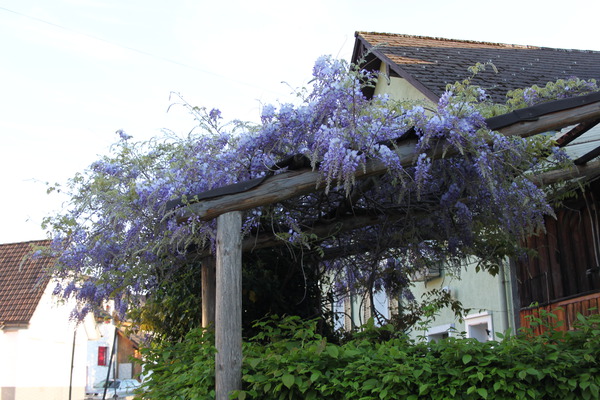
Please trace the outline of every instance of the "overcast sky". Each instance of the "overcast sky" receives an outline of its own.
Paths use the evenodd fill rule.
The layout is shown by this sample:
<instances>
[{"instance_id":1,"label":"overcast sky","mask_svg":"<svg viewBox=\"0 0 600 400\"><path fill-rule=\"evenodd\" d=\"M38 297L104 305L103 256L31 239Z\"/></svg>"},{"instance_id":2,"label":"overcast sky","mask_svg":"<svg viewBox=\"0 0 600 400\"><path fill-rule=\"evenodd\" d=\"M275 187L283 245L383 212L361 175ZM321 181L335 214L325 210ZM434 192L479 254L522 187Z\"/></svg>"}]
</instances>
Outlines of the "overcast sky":
<instances>
[{"instance_id":1,"label":"overcast sky","mask_svg":"<svg viewBox=\"0 0 600 400\"><path fill-rule=\"evenodd\" d=\"M64 198L46 195L46 182L62 183L102 155L117 138L115 130L122 129L139 141L158 135L164 127L185 134L194 122L179 108L166 109L176 100L169 94L178 93L190 104L221 109L225 119L258 120L261 104L291 100L291 89L307 85L315 59L324 53L348 60L352 52L355 31L373 31L564 48L600 50L600 29L591 16L600 15L600 0L544 1L450 1L306 0L299 2L261 0L211 1L193 0L0 0L0 183L0 243L44 239L46 235L39 226L43 217L59 209Z\"/></svg>"}]
</instances>

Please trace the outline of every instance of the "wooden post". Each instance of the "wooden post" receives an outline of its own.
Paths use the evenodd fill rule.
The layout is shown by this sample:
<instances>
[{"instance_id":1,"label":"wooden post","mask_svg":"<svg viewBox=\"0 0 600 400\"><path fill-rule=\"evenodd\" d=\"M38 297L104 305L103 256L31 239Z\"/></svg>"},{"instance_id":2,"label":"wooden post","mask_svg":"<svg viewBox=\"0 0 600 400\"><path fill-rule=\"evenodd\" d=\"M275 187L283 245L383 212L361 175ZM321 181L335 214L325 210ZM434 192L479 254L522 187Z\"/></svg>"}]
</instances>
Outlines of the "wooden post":
<instances>
[{"instance_id":1,"label":"wooden post","mask_svg":"<svg viewBox=\"0 0 600 400\"><path fill-rule=\"evenodd\" d=\"M215 323L215 312L216 290L216 261L214 255L203 258L201 267L202 299L202 327L206 328L210 325Z\"/></svg>"},{"instance_id":2,"label":"wooden post","mask_svg":"<svg viewBox=\"0 0 600 400\"><path fill-rule=\"evenodd\" d=\"M216 400L227 400L231 391L241 389L242 337L241 317L242 313L242 272L241 263L242 259L241 242L241 212L233 211L219 216L217 220L216 265L216 291L215 338L217 353L215 357L215 382Z\"/></svg>"}]
</instances>

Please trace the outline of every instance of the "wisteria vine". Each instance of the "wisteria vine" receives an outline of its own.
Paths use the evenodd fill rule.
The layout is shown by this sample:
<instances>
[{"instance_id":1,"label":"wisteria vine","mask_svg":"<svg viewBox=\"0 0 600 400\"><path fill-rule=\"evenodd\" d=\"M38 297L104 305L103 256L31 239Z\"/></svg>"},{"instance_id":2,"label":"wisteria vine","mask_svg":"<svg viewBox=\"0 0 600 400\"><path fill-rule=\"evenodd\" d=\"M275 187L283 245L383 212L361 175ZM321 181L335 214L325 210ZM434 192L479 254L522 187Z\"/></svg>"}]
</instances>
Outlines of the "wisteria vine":
<instances>
[{"instance_id":1,"label":"wisteria vine","mask_svg":"<svg viewBox=\"0 0 600 400\"><path fill-rule=\"evenodd\" d=\"M524 173L548 162L547 151L553 144L533 138L506 137L486 129L484 117L490 106L484 90L464 82L450 87L435 107L403 103L381 95L368 100L361 91L365 85L373 85L378 77L332 57L321 57L315 64L311 91L304 94L299 104L264 105L259 125L224 121L219 110L187 106L198 125L186 138L170 135L140 144L122 131L111 153L97 161L69 182L70 204L61 214L46 219L59 259L55 294L76 298L80 305L73 315L79 319L108 299L115 299L122 315L141 297L161 286L178 267L190 262L190 254L214 247L215 223L193 218L181 223L167 217L167 203L177 198L192 202L197 194L215 188L283 171L270 168L289 155L302 155L311 167L320 172L322 191L245 212L243 228L246 236L271 233L289 246L317 256L310 259L327 276L343 277L334 281L340 290L381 289L397 295L406 291L410 273L431 263L457 264L469 256L479 257L482 268L492 270L499 258L516 253L519 239L543 227L543 216L552 212L541 189L532 184ZM340 229L321 238L309 233L316 226L361 217L379 218L379 223ZM402 166L395 147L406 134L417 137L413 166ZM505 110L546 98L538 87L513 94ZM354 175L371 160L379 160L388 168L385 175L360 181ZM580 81L570 89L574 95L598 89L594 82ZM430 149L444 145L444 158L431 159ZM569 93L569 87L564 83L556 93Z\"/></svg>"}]
</instances>

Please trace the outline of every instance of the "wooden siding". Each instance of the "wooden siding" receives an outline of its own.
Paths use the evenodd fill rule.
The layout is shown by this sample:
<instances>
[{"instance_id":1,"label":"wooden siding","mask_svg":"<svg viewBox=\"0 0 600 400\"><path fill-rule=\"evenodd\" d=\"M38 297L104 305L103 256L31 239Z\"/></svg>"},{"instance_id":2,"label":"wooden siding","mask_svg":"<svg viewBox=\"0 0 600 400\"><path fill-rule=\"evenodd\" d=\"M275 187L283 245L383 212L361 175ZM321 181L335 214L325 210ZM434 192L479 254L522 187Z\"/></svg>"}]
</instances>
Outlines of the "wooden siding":
<instances>
[{"instance_id":1,"label":"wooden siding","mask_svg":"<svg viewBox=\"0 0 600 400\"><path fill-rule=\"evenodd\" d=\"M520 322L522 328L531 328L531 318L540 318L541 309L556 316L556 318L549 318L545 321L551 325L555 326L557 330L566 331L576 329L577 315L581 314L585 316L598 313L600 308L600 292L592 294L558 302L549 305L524 309L520 310ZM545 328L540 326L535 326L533 334L541 334ZM557 321L562 321L562 324L556 324Z\"/></svg>"},{"instance_id":2,"label":"wooden siding","mask_svg":"<svg viewBox=\"0 0 600 400\"><path fill-rule=\"evenodd\" d=\"M600 184L596 182L575 198L565 202L564 206L556 210L556 218L546 218L546 233L528 238L526 242L528 248L535 250L538 254L517 261L517 271L519 298L521 309L528 307L533 303L547 305L571 298L600 291L600 242L599 238L600 216Z\"/></svg>"},{"instance_id":3,"label":"wooden siding","mask_svg":"<svg viewBox=\"0 0 600 400\"><path fill-rule=\"evenodd\" d=\"M140 353L139 353L137 344L135 343L124 334L120 331L118 331L118 342L116 360L117 364L123 364L132 363L132 377L139 379L139 377L142 372L141 364L139 362L135 362L132 358L140 358Z\"/></svg>"}]
</instances>

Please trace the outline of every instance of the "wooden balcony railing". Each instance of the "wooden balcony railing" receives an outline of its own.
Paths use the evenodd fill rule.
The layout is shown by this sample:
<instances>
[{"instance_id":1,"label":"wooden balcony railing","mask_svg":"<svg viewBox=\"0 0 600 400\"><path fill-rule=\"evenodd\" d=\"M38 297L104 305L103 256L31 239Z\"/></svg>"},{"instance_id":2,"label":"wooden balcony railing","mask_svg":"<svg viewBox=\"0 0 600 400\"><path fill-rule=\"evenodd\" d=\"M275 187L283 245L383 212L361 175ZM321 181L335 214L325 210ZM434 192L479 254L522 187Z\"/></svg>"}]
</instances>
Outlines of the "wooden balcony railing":
<instances>
[{"instance_id":1,"label":"wooden balcony railing","mask_svg":"<svg viewBox=\"0 0 600 400\"><path fill-rule=\"evenodd\" d=\"M553 314L558 318L548 318L546 322L557 329L563 331L574 330L577 319L577 314L581 314L585 316L593 314L598 314L600 309L600 292L560 301L543 306L526 309L520 311L520 322L522 328L531 328L530 317L539 318L541 309ZM542 326L534 326L534 334L540 334L546 329ZM558 321L562 321L562 324L557 324Z\"/></svg>"}]
</instances>

